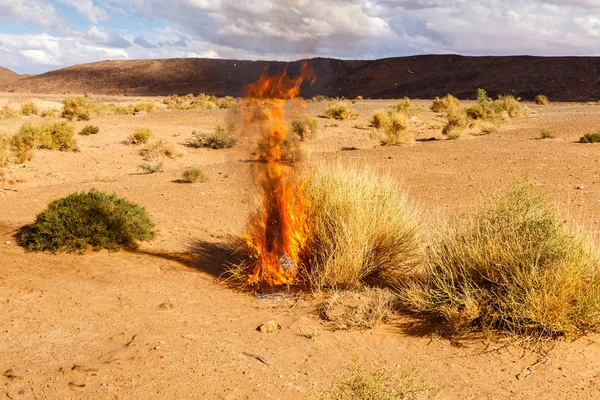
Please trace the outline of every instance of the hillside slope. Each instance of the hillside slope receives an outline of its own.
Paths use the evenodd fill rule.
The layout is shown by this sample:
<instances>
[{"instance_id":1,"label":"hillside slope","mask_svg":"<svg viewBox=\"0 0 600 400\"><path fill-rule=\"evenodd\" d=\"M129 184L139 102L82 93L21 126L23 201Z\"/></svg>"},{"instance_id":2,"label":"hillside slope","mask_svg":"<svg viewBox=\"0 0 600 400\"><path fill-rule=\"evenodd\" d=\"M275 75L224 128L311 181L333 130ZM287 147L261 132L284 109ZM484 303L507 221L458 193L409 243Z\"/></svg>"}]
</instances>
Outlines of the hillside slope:
<instances>
[{"instance_id":1,"label":"hillside slope","mask_svg":"<svg viewBox=\"0 0 600 400\"><path fill-rule=\"evenodd\" d=\"M18 74L9 69L2 67L0 67L0 86L2 85L9 84L21 78L21 75Z\"/></svg>"},{"instance_id":2,"label":"hillside slope","mask_svg":"<svg viewBox=\"0 0 600 400\"><path fill-rule=\"evenodd\" d=\"M426 55L375 60L342 60L318 58L309 61L316 71L317 81L312 87L303 88L303 96L308 97L318 94L333 96L383 98L395 98L406 96L413 98L429 98L450 93L461 98L473 98L476 88L485 88L491 95L511 93L529 100L541 92L554 100L571 101L600 100L600 57L541 57L519 56L493 57L469 57L453 55ZM249 61L192 58L182 59L107 61L78 65L5 83L0 82L0 89L49 93L77 93L158 95L196 93L241 96L244 86L256 80L266 65L272 70L279 70L288 64L281 62ZM289 63L290 74L298 71L301 61Z\"/></svg>"}]
</instances>

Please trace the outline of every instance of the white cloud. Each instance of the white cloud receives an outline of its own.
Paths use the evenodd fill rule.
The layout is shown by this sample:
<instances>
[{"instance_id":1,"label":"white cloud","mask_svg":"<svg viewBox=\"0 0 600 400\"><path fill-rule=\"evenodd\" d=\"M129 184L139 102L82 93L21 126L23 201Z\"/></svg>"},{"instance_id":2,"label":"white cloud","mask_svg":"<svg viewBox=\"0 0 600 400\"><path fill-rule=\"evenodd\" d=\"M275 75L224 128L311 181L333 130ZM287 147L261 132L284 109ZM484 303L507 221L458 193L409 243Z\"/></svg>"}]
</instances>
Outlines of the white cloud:
<instances>
[{"instance_id":1,"label":"white cloud","mask_svg":"<svg viewBox=\"0 0 600 400\"><path fill-rule=\"evenodd\" d=\"M108 19L108 14L101 8L95 5L92 0L58 0L59 2L73 7L77 10L79 14L86 18L89 22L96 23Z\"/></svg>"}]
</instances>

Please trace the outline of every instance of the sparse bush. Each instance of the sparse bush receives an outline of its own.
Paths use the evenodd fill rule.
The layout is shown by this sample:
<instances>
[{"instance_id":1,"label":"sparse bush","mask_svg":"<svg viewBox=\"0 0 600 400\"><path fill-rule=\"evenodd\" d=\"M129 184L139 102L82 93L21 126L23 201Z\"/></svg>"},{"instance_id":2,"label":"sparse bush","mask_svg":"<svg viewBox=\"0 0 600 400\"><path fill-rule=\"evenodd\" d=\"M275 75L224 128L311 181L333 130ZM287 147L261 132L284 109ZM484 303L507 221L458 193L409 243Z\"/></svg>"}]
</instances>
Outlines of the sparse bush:
<instances>
[{"instance_id":1,"label":"sparse bush","mask_svg":"<svg viewBox=\"0 0 600 400\"><path fill-rule=\"evenodd\" d=\"M310 235L302 251L303 279L315 289L327 288L357 288L369 279L376 278L389 282L420 261L421 249L418 237L419 213L395 181L387 177L379 176L371 170L359 170L338 164L333 166L320 164L313 172L305 187L305 195L308 200L307 218Z\"/></svg>"},{"instance_id":2,"label":"sparse bush","mask_svg":"<svg viewBox=\"0 0 600 400\"><path fill-rule=\"evenodd\" d=\"M481 132L486 134L495 133L499 131L499 128L497 124L491 121L483 121L479 124L479 128Z\"/></svg>"},{"instance_id":3,"label":"sparse bush","mask_svg":"<svg viewBox=\"0 0 600 400\"><path fill-rule=\"evenodd\" d=\"M589 245L587 237L568 228L543 197L535 193L529 184L520 183L506 194L474 214L451 220L435 234L427 252L428 260L424 272L403 283L400 298L409 309L418 313L441 317L450 323L458 333L474 328L495 328L525 335L562 336L574 336L584 332L596 330L600 322L600 278L595 250Z\"/></svg>"},{"instance_id":4,"label":"sparse bush","mask_svg":"<svg viewBox=\"0 0 600 400\"><path fill-rule=\"evenodd\" d=\"M539 105L547 105L549 104L549 100L547 96L540 94L535 97L534 102Z\"/></svg>"},{"instance_id":5,"label":"sparse bush","mask_svg":"<svg viewBox=\"0 0 600 400\"><path fill-rule=\"evenodd\" d=\"M189 168L184 171L184 172L182 176L182 181L186 183L208 182L208 179L201 169L197 168Z\"/></svg>"},{"instance_id":6,"label":"sparse bush","mask_svg":"<svg viewBox=\"0 0 600 400\"><path fill-rule=\"evenodd\" d=\"M77 115L77 121L89 121L90 119L90 118L89 114L85 113L81 113Z\"/></svg>"},{"instance_id":7,"label":"sparse bush","mask_svg":"<svg viewBox=\"0 0 600 400\"><path fill-rule=\"evenodd\" d=\"M388 114L388 118L384 122L380 129L385 135L381 142L382 145L398 145L412 143L414 140L414 133L408 129L409 121L407 114L392 111Z\"/></svg>"},{"instance_id":8,"label":"sparse bush","mask_svg":"<svg viewBox=\"0 0 600 400\"><path fill-rule=\"evenodd\" d=\"M447 133L461 131L469 127L471 122L469 118L465 109L461 107L457 108L451 108L445 111L445 115L446 123L444 127L442 132L445 136L449 134Z\"/></svg>"},{"instance_id":9,"label":"sparse bush","mask_svg":"<svg viewBox=\"0 0 600 400\"><path fill-rule=\"evenodd\" d=\"M133 107L132 112L130 113L134 113L144 111L149 113L155 111L157 105L153 102L137 102Z\"/></svg>"},{"instance_id":10,"label":"sparse bush","mask_svg":"<svg viewBox=\"0 0 600 400\"><path fill-rule=\"evenodd\" d=\"M332 103L334 104L329 104L324 114L327 118L331 119L344 120L350 118L354 116L354 114L348 105L344 103Z\"/></svg>"},{"instance_id":11,"label":"sparse bush","mask_svg":"<svg viewBox=\"0 0 600 400\"><path fill-rule=\"evenodd\" d=\"M330 101L331 99L330 97L323 95L315 95L317 96L313 96L309 101L313 102L317 102Z\"/></svg>"},{"instance_id":12,"label":"sparse bush","mask_svg":"<svg viewBox=\"0 0 600 400\"><path fill-rule=\"evenodd\" d=\"M16 163L21 164L32 159L37 147L37 138L38 134L36 129L30 124L23 124L20 129L10 140L10 147L15 159Z\"/></svg>"},{"instance_id":13,"label":"sparse bush","mask_svg":"<svg viewBox=\"0 0 600 400\"><path fill-rule=\"evenodd\" d=\"M1 133L0 134L0 168L4 167L9 164L11 160L10 153L10 141L8 137Z\"/></svg>"},{"instance_id":14,"label":"sparse bush","mask_svg":"<svg viewBox=\"0 0 600 400\"><path fill-rule=\"evenodd\" d=\"M464 136L464 131L456 127L448 127L450 128L444 130L444 133L448 139L453 140L459 139Z\"/></svg>"},{"instance_id":15,"label":"sparse bush","mask_svg":"<svg viewBox=\"0 0 600 400\"><path fill-rule=\"evenodd\" d=\"M79 133L79 135L83 135L85 136L98 134L99 132L99 127L92 125L86 125Z\"/></svg>"},{"instance_id":16,"label":"sparse bush","mask_svg":"<svg viewBox=\"0 0 600 400\"><path fill-rule=\"evenodd\" d=\"M371 119L371 125L376 128L379 129L383 127L388 122L389 118L389 112L382 111L378 111L373 114L373 115Z\"/></svg>"},{"instance_id":17,"label":"sparse bush","mask_svg":"<svg viewBox=\"0 0 600 400\"><path fill-rule=\"evenodd\" d=\"M407 400L428 400L436 398L432 389L425 384L417 375L416 372L408 373L403 372L401 377L396 377L389 371L383 368L378 367L372 372L366 372L363 367L356 360L347 367L347 376L336 385L329 391L320 392L316 394L318 400Z\"/></svg>"},{"instance_id":18,"label":"sparse bush","mask_svg":"<svg viewBox=\"0 0 600 400\"><path fill-rule=\"evenodd\" d=\"M396 113L402 113L408 116L415 116L419 114L420 110L411 106L410 100L408 97L404 97L389 107Z\"/></svg>"},{"instance_id":19,"label":"sparse bush","mask_svg":"<svg viewBox=\"0 0 600 400\"><path fill-rule=\"evenodd\" d=\"M557 136L556 135L554 131L548 128L545 128L541 130L540 137L543 139L553 139Z\"/></svg>"},{"instance_id":20,"label":"sparse bush","mask_svg":"<svg viewBox=\"0 0 600 400\"><path fill-rule=\"evenodd\" d=\"M219 149L230 148L234 146L236 142L236 140L230 132L224 126L217 126L213 133L201 133L194 131L192 134L192 139L187 142L187 145L194 148L202 148Z\"/></svg>"},{"instance_id":21,"label":"sparse bush","mask_svg":"<svg viewBox=\"0 0 600 400\"><path fill-rule=\"evenodd\" d=\"M510 95L500 95L494 103L499 105L501 109L507 112L510 118L520 117L529 115L529 108L525 105L519 102L514 96Z\"/></svg>"},{"instance_id":22,"label":"sparse bush","mask_svg":"<svg viewBox=\"0 0 600 400\"><path fill-rule=\"evenodd\" d=\"M19 112L11 107L7 105L4 105L0 111L0 119L13 119L19 117Z\"/></svg>"},{"instance_id":23,"label":"sparse bush","mask_svg":"<svg viewBox=\"0 0 600 400\"><path fill-rule=\"evenodd\" d=\"M154 142L147 145L142 149L140 150L140 154L148 161L163 157L165 157L173 159L182 155L179 153L172 144L162 140L158 140Z\"/></svg>"},{"instance_id":24,"label":"sparse bush","mask_svg":"<svg viewBox=\"0 0 600 400\"><path fill-rule=\"evenodd\" d=\"M203 109L213 109L218 108L217 104L217 100L215 96L211 96L203 94L199 94L196 98L192 93L181 97L175 94L163 100L163 103L170 109L180 110Z\"/></svg>"},{"instance_id":25,"label":"sparse bush","mask_svg":"<svg viewBox=\"0 0 600 400\"><path fill-rule=\"evenodd\" d=\"M69 117L72 119L80 114L85 113L89 107L89 103L82 97L75 97L73 98L66 98L62 101L64 106L62 116L66 118Z\"/></svg>"},{"instance_id":26,"label":"sparse bush","mask_svg":"<svg viewBox=\"0 0 600 400\"><path fill-rule=\"evenodd\" d=\"M441 98L436 96L432 103L431 110L434 112L444 112L452 108L460 108L461 106L460 101L455 97L449 94Z\"/></svg>"},{"instance_id":27,"label":"sparse bush","mask_svg":"<svg viewBox=\"0 0 600 400\"><path fill-rule=\"evenodd\" d=\"M595 132L597 133L590 133L586 134L580 138L579 142L582 143L599 143L600 141L600 132Z\"/></svg>"},{"instance_id":28,"label":"sparse bush","mask_svg":"<svg viewBox=\"0 0 600 400\"><path fill-rule=\"evenodd\" d=\"M151 130L147 128L139 128L134 131L134 133L129 136L126 140L127 145L128 144L135 145L146 144L150 139L153 135Z\"/></svg>"},{"instance_id":29,"label":"sparse bush","mask_svg":"<svg viewBox=\"0 0 600 400\"><path fill-rule=\"evenodd\" d=\"M318 125L317 121L313 118L306 116L303 118L294 118L291 123L291 133L295 134L301 139L299 140L311 139L315 137L318 129Z\"/></svg>"},{"instance_id":30,"label":"sparse bush","mask_svg":"<svg viewBox=\"0 0 600 400\"><path fill-rule=\"evenodd\" d=\"M27 101L26 103L22 104L20 109L20 113L25 116L37 115L39 113L39 109L37 105L32 101Z\"/></svg>"},{"instance_id":31,"label":"sparse bush","mask_svg":"<svg viewBox=\"0 0 600 400\"><path fill-rule=\"evenodd\" d=\"M142 163L138 165L137 169L142 172L147 174L160 173L164 172L164 164L162 161L158 163L153 165L148 163Z\"/></svg>"},{"instance_id":32,"label":"sparse bush","mask_svg":"<svg viewBox=\"0 0 600 400\"><path fill-rule=\"evenodd\" d=\"M74 126L65 122L60 123L54 122L50 122L44 124L38 128L33 128L37 130L38 147L42 149L57 150L62 151L77 150Z\"/></svg>"},{"instance_id":33,"label":"sparse bush","mask_svg":"<svg viewBox=\"0 0 600 400\"><path fill-rule=\"evenodd\" d=\"M232 107L236 103L236 99L235 98L230 96L226 96L226 97L216 99L216 104L219 109L227 109Z\"/></svg>"},{"instance_id":34,"label":"sparse bush","mask_svg":"<svg viewBox=\"0 0 600 400\"><path fill-rule=\"evenodd\" d=\"M86 193L76 193L50 203L47 209L37 216L34 223L22 230L21 244L28 249L33 251L70 252L82 252L90 248L94 250L107 249L113 251L125 248L136 248L140 240L151 240L154 236L154 225L142 207L125 199L93 189Z\"/></svg>"},{"instance_id":35,"label":"sparse bush","mask_svg":"<svg viewBox=\"0 0 600 400\"><path fill-rule=\"evenodd\" d=\"M55 108L52 108L41 112L41 117L46 118L50 118L57 117L60 113L60 111Z\"/></svg>"}]
</instances>

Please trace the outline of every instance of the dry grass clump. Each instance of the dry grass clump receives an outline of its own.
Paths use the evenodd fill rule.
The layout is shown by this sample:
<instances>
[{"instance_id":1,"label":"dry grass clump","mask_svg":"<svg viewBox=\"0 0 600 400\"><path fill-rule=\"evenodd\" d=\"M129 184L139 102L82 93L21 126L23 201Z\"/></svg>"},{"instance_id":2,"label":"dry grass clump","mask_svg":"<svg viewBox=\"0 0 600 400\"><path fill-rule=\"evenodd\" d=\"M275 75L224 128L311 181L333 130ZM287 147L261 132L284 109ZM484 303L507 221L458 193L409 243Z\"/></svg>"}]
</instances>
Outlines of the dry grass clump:
<instances>
[{"instance_id":1,"label":"dry grass clump","mask_svg":"<svg viewBox=\"0 0 600 400\"><path fill-rule=\"evenodd\" d=\"M370 169L360 170L339 164L333 165L321 164L315 168L305 188L305 195L308 201L307 222L310 235L302 252L304 280L315 289L330 288L357 288L372 277L390 281L416 264L420 260L421 248L418 237L419 211L392 179L378 175Z\"/></svg>"},{"instance_id":2,"label":"dry grass clump","mask_svg":"<svg viewBox=\"0 0 600 400\"><path fill-rule=\"evenodd\" d=\"M355 115L348 104L344 103L332 103L334 104L329 104L324 114L327 118L331 119L344 120L352 117Z\"/></svg>"},{"instance_id":3,"label":"dry grass clump","mask_svg":"<svg viewBox=\"0 0 600 400\"><path fill-rule=\"evenodd\" d=\"M346 368L347 370L346 376L329 390L316 393L316 398L320 400L411 400L428 400L436 398L434 391L420 379L416 372L407 373L403 372L400 377L396 376L390 371L386 369L378 367L371 372L365 371L364 367L355 360Z\"/></svg>"},{"instance_id":4,"label":"dry grass clump","mask_svg":"<svg viewBox=\"0 0 600 400\"><path fill-rule=\"evenodd\" d=\"M135 145L145 144L153 137L152 131L148 128L138 128L124 141L128 144Z\"/></svg>"},{"instance_id":5,"label":"dry grass clump","mask_svg":"<svg viewBox=\"0 0 600 400\"><path fill-rule=\"evenodd\" d=\"M168 109L183 110L202 109L206 109L227 108L225 107L219 107L217 104L217 97L208 95L200 94L195 97L192 93L184 96L179 96L174 94L162 101ZM220 105L229 105L229 100L223 100Z\"/></svg>"},{"instance_id":6,"label":"dry grass clump","mask_svg":"<svg viewBox=\"0 0 600 400\"><path fill-rule=\"evenodd\" d=\"M540 134L540 138L543 139L553 139L556 137L556 133L551 129L547 128L545 128L541 130Z\"/></svg>"},{"instance_id":7,"label":"dry grass clump","mask_svg":"<svg viewBox=\"0 0 600 400\"><path fill-rule=\"evenodd\" d=\"M335 329L342 330L348 330L353 328L364 329L373 329L378 325L389 321L395 316L397 307L396 302L396 297L390 290L386 289L372 288L366 287L358 293L352 292L339 292L335 293L317 307L321 318L332 323Z\"/></svg>"},{"instance_id":8,"label":"dry grass clump","mask_svg":"<svg viewBox=\"0 0 600 400\"><path fill-rule=\"evenodd\" d=\"M185 183L201 183L208 182L208 178L200 168L187 168L183 173L181 181Z\"/></svg>"},{"instance_id":9,"label":"dry grass clump","mask_svg":"<svg viewBox=\"0 0 600 400\"><path fill-rule=\"evenodd\" d=\"M31 160L35 154L35 150L38 146L38 131L30 124L24 124L17 133L10 138L10 148L17 164L21 164Z\"/></svg>"},{"instance_id":10,"label":"dry grass clump","mask_svg":"<svg viewBox=\"0 0 600 400\"><path fill-rule=\"evenodd\" d=\"M382 134L380 141L382 145L395 145L408 144L414 142L414 133L408 129L409 127L409 117L405 114L401 112L391 111L386 112L382 111L379 111L374 113L373 117L371 119L371 123L373 127L377 128L378 132Z\"/></svg>"},{"instance_id":11,"label":"dry grass clump","mask_svg":"<svg viewBox=\"0 0 600 400\"><path fill-rule=\"evenodd\" d=\"M528 107L517 100L514 96L510 95L500 95L494 103L498 104L501 109L508 113L509 117L512 118L520 117L529 115L530 111Z\"/></svg>"},{"instance_id":12,"label":"dry grass clump","mask_svg":"<svg viewBox=\"0 0 600 400\"><path fill-rule=\"evenodd\" d=\"M79 135L87 136L90 135L94 135L99 133L99 128L98 126L90 125L86 125L79 133Z\"/></svg>"},{"instance_id":13,"label":"dry grass clump","mask_svg":"<svg viewBox=\"0 0 600 400\"><path fill-rule=\"evenodd\" d=\"M94 250L106 249L115 251L124 248L137 248L139 240L151 240L154 236L154 225L146 213L144 208L123 198L119 198L115 194L110 195L92 188L88 193L76 193L54 201L48 205L46 210L38 214L33 224L23 229L20 244L32 251L50 251L54 253L62 251L73 252L82 252L90 248Z\"/></svg>"},{"instance_id":14,"label":"dry grass clump","mask_svg":"<svg viewBox=\"0 0 600 400\"><path fill-rule=\"evenodd\" d=\"M398 113L402 113L408 116L415 116L419 114L420 110L419 108L412 107L409 97L405 97L390 106L391 110Z\"/></svg>"},{"instance_id":15,"label":"dry grass clump","mask_svg":"<svg viewBox=\"0 0 600 400\"><path fill-rule=\"evenodd\" d=\"M465 109L461 107L456 108L450 108L445 111L445 116L446 122L442 131L443 134L448 136L448 138L452 139L456 139L457 132L461 132L470 126L471 122L470 118L469 118Z\"/></svg>"},{"instance_id":16,"label":"dry grass clump","mask_svg":"<svg viewBox=\"0 0 600 400\"><path fill-rule=\"evenodd\" d=\"M460 218L451 219L433 238L427 252L428 260L424 271L413 279L404 282L401 287L401 300L411 310L418 313L440 317L449 322L456 331L461 332L474 328L496 328L516 334L554 337L561 336L572 337L598 328L600 321L600 277L596 252L589 243L587 237L569 228L543 197L535 193L530 185L521 183L476 213Z\"/></svg>"},{"instance_id":17,"label":"dry grass clump","mask_svg":"<svg viewBox=\"0 0 600 400\"><path fill-rule=\"evenodd\" d=\"M140 163L137 167L138 170L144 173L149 174L160 173L164 172L164 162L161 161L156 164L142 163Z\"/></svg>"},{"instance_id":18,"label":"dry grass clump","mask_svg":"<svg viewBox=\"0 0 600 400\"><path fill-rule=\"evenodd\" d=\"M10 141L8 137L0 132L0 168L7 166L10 162L11 160L10 145Z\"/></svg>"},{"instance_id":19,"label":"dry grass clump","mask_svg":"<svg viewBox=\"0 0 600 400\"><path fill-rule=\"evenodd\" d=\"M536 96L534 100L535 104L542 105L548 105L550 101L549 100L547 96L540 94Z\"/></svg>"},{"instance_id":20,"label":"dry grass clump","mask_svg":"<svg viewBox=\"0 0 600 400\"><path fill-rule=\"evenodd\" d=\"M453 108L460 108L461 106L460 101L455 97L449 94L441 98L436 96L433 101L431 108L431 111L441 113Z\"/></svg>"},{"instance_id":21,"label":"dry grass clump","mask_svg":"<svg viewBox=\"0 0 600 400\"><path fill-rule=\"evenodd\" d=\"M16 163L23 163L32 159L36 149L43 149L64 151L77 150L74 127L66 123L49 122L39 126L34 126L30 124L23 124L19 130L10 140L10 146Z\"/></svg>"},{"instance_id":22,"label":"dry grass clump","mask_svg":"<svg viewBox=\"0 0 600 400\"><path fill-rule=\"evenodd\" d=\"M448 129L444 129L444 133L449 140L456 140L461 138L465 136L465 132L462 130L456 127L449 127Z\"/></svg>"},{"instance_id":23,"label":"dry grass clump","mask_svg":"<svg viewBox=\"0 0 600 400\"><path fill-rule=\"evenodd\" d=\"M493 122L489 121L483 121L479 124L479 128L481 132L486 134L495 133L499 131L499 128L497 124Z\"/></svg>"},{"instance_id":24,"label":"dry grass clump","mask_svg":"<svg viewBox=\"0 0 600 400\"><path fill-rule=\"evenodd\" d=\"M53 118L58 117L61 113L58 109L54 108L50 108L52 109L48 109L41 112L40 116L43 118Z\"/></svg>"},{"instance_id":25,"label":"dry grass clump","mask_svg":"<svg viewBox=\"0 0 600 400\"><path fill-rule=\"evenodd\" d=\"M63 99L63 109L62 116L66 118L70 118L71 119L78 116L80 114L89 111L90 105L84 98L80 97L75 97L71 98L67 98Z\"/></svg>"},{"instance_id":26,"label":"dry grass clump","mask_svg":"<svg viewBox=\"0 0 600 400\"><path fill-rule=\"evenodd\" d=\"M301 118L295 118L291 121L290 128L290 132L298 136L302 141L306 139L311 139L315 138L318 130L318 125L317 120L308 116Z\"/></svg>"},{"instance_id":27,"label":"dry grass clump","mask_svg":"<svg viewBox=\"0 0 600 400\"><path fill-rule=\"evenodd\" d=\"M39 109L37 105L32 101L27 101L21 105L20 111L21 115L27 116L36 115L39 113Z\"/></svg>"},{"instance_id":28,"label":"dry grass clump","mask_svg":"<svg viewBox=\"0 0 600 400\"><path fill-rule=\"evenodd\" d=\"M586 134L580 138L579 142L582 143L599 143L600 141L600 130L599 132Z\"/></svg>"},{"instance_id":29,"label":"dry grass clump","mask_svg":"<svg viewBox=\"0 0 600 400\"><path fill-rule=\"evenodd\" d=\"M140 155L143 155L144 160L149 161L157 159L164 157L173 159L182 155L181 152L177 151L173 144L162 140L158 140L154 142L147 144L144 148L140 150Z\"/></svg>"},{"instance_id":30,"label":"dry grass clump","mask_svg":"<svg viewBox=\"0 0 600 400\"><path fill-rule=\"evenodd\" d=\"M0 110L0 119L11 119L18 118L20 114L19 113L19 112L8 105L4 105Z\"/></svg>"},{"instance_id":31,"label":"dry grass clump","mask_svg":"<svg viewBox=\"0 0 600 400\"><path fill-rule=\"evenodd\" d=\"M233 127L228 129L220 125L215 128L214 133L202 133L194 131L192 134L192 138L186 143L187 146L195 148L200 148L221 149L233 147L237 141L232 133Z\"/></svg>"}]
</instances>

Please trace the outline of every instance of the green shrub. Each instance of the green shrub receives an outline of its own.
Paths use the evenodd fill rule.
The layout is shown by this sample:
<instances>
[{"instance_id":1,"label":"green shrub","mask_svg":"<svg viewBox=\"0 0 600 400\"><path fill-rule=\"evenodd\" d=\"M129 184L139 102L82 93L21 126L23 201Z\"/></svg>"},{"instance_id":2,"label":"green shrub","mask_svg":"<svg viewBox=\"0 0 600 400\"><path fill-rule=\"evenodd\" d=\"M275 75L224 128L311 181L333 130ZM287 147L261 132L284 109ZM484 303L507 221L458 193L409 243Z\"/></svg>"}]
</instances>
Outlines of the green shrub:
<instances>
[{"instance_id":1,"label":"green shrub","mask_svg":"<svg viewBox=\"0 0 600 400\"><path fill-rule=\"evenodd\" d=\"M295 134L301 139L299 140L311 139L315 137L318 129L318 125L317 121L313 118L307 116L303 118L295 118L291 121L291 125L290 129L291 133Z\"/></svg>"},{"instance_id":2,"label":"green shrub","mask_svg":"<svg viewBox=\"0 0 600 400\"><path fill-rule=\"evenodd\" d=\"M138 165L137 169L142 172L147 174L160 173L164 172L164 164L162 161L158 163L153 165L148 163L142 163Z\"/></svg>"},{"instance_id":3,"label":"green shrub","mask_svg":"<svg viewBox=\"0 0 600 400\"><path fill-rule=\"evenodd\" d=\"M208 182L208 179L201 169L197 168L189 168L184 171L184 172L182 176L182 181L186 183Z\"/></svg>"},{"instance_id":4,"label":"green shrub","mask_svg":"<svg viewBox=\"0 0 600 400\"><path fill-rule=\"evenodd\" d=\"M126 143L133 145L135 145L146 144L153 135L151 130L147 128L139 128L135 130L133 134L132 134L127 138Z\"/></svg>"},{"instance_id":5,"label":"green shrub","mask_svg":"<svg viewBox=\"0 0 600 400\"><path fill-rule=\"evenodd\" d=\"M90 118L89 114L85 113L81 113L77 115L77 121L89 121L90 119Z\"/></svg>"},{"instance_id":6,"label":"green shrub","mask_svg":"<svg viewBox=\"0 0 600 400\"><path fill-rule=\"evenodd\" d=\"M37 115L39 113L39 109L36 104L32 101L25 102L27 103L22 104L20 109L20 113L25 116Z\"/></svg>"},{"instance_id":7,"label":"green shrub","mask_svg":"<svg viewBox=\"0 0 600 400\"><path fill-rule=\"evenodd\" d=\"M441 98L436 96L432 103L431 110L439 113L444 112L452 108L460 108L461 106L460 101L455 97L449 94Z\"/></svg>"},{"instance_id":8,"label":"green shrub","mask_svg":"<svg viewBox=\"0 0 600 400\"><path fill-rule=\"evenodd\" d=\"M90 248L94 250L107 249L113 251L125 248L128 249L137 248L139 240L151 240L154 236L154 225L148 216L144 208L123 198L119 198L115 194L110 195L92 188L88 193L76 193L50 203L47 209L37 216L34 223L22 230L21 244L28 249L33 251L70 252L82 252Z\"/></svg>"},{"instance_id":9,"label":"green shrub","mask_svg":"<svg viewBox=\"0 0 600 400\"><path fill-rule=\"evenodd\" d=\"M547 96L540 94L535 97L534 102L539 105L547 105L549 104L549 100Z\"/></svg>"},{"instance_id":10,"label":"green shrub","mask_svg":"<svg viewBox=\"0 0 600 400\"><path fill-rule=\"evenodd\" d=\"M555 132L552 130L548 128L546 128L541 130L540 137L543 139L554 139L556 136Z\"/></svg>"},{"instance_id":11,"label":"green shrub","mask_svg":"<svg viewBox=\"0 0 600 400\"><path fill-rule=\"evenodd\" d=\"M418 262L422 253L418 237L419 213L395 181L369 170L351 168L338 164L332 166L322 164L314 170L305 188L305 195L308 201L307 221L310 234L302 251L303 279L314 288L357 288L372 277L390 282Z\"/></svg>"},{"instance_id":12,"label":"green shrub","mask_svg":"<svg viewBox=\"0 0 600 400\"><path fill-rule=\"evenodd\" d=\"M332 103L334 104L329 104L324 114L327 118L331 119L344 120L354 116L354 114L348 105L344 103Z\"/></svg>"},{"instance_id":13,"label":"green shrub","mask_svg":"<svg viewBox=\"0 0 600 400\"><path fill-rule=\"evenodd\" d=\"M192 134L192 139L187 142L187 145L194 148L200 148L221 149L233 147L237 141L229 131L224 126L216 126L214 133L201 133L194 131Z\"/></svg>"},{"instance_id":14,"label":"green shrub","mask_svg":"<svg viewBox=\"0 0 600 400\"><path fill-rule=\"evenodd\" d=\"M574 336L589 330L595 331L600 324L600 278L596 253L585 236L569 228L543 197L535 193L530 185L521 183L501 197L474 214L453 218L435 234L428 250L428 260L424 272L403 283L401 294L402 302L413 312L445 318L459 333L474 328L495 328L525 335L562 336Z\"/></svg>"},{"instance_id":15,"label":"green shrub","mask_svg":"<svg viewBox=\"0 0 600 400\"><path fill-rule=\"evenodd\" d=\"M83 135L85 136L98 134L99 132L99 127L92 125L86 125L79 133L79 135Z\"/></svg>"},{"instance_id":16,"label":"green shrub","mask_svg":"<svg viewBox=\"0 0 600 400\"><path fill-rule=\"evenodd\" d=\"M579 142L582 143L599 143L600 141L600 132L595 132L597 133L590 133L586 134L580 138Z\"/></svg>"}]
</instances>

